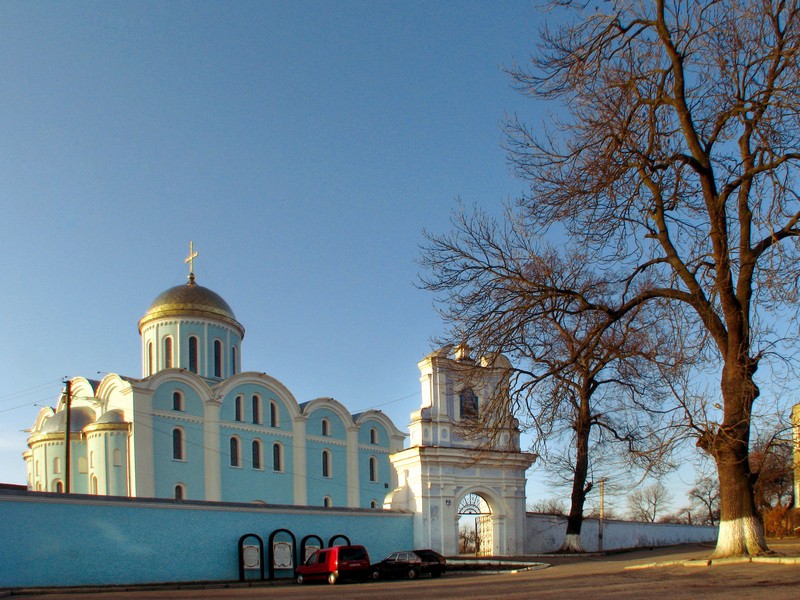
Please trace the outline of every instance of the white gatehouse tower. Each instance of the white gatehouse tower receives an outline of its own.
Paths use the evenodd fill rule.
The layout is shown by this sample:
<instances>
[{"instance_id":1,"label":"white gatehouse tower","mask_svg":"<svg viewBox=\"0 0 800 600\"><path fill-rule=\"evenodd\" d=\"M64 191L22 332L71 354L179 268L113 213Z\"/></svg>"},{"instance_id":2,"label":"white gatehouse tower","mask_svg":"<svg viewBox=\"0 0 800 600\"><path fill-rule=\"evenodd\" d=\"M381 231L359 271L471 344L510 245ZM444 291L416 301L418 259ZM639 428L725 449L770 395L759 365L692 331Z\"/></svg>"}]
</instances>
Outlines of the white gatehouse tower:
<instances>
[{"instance_id":1,"label":"white gatehouse tower","mask_svg":"<svg viewBox=\"0 0 800 600\"><path fill-rule=\"evenodd\" d=\"M447 346L427 355L418 365L421 373L422 408L411 415L409 447L389 457L398 475L398 487L386 497L385 508L405 509L414 513L414 543L416 547L440 549L443 554L451 556L459 554L458 533L460 513L477 511L463 509L476 503L484 507L481 555L522 555L526 509L525 502L526 471L535 460L536 455L521 452L518 425L511 412L508 400L508 384L511 365L503 355L472 360L466 347ZM480 428L470 427L480 418ZM471 433L480 430L484 433L476 436Z\"/></svg>"}]
</instances>

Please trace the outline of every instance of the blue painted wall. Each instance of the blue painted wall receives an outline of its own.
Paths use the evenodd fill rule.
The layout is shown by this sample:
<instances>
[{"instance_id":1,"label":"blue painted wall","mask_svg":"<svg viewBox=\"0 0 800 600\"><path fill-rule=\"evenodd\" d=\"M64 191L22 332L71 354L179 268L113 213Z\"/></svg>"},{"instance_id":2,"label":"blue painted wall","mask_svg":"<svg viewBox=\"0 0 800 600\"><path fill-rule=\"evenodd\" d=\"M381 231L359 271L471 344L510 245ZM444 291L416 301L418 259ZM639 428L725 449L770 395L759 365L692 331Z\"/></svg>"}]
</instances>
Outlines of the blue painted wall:
<instances>
[{"instance_id":1,"label":"blue painted wall","mask_svg":"<svg viewBox=\"0 0 800 600\"><path fill-rule=\"evenodd\" d=\"M412 514L354 509L320 509L305 507L262 507L244 504L210 503L76 496L69 499L53 494L0 490L0 587L57 586L236 580L238 576L237 541L245 533L256 533L266 541L272 531L281 528L292 530L298 542L306 535L315 534L327 541L336 534L346 534L354 544L364 544L375 562L392 551L413 547ZM278 574L291 576L290 570Z\"/></svg>"}]
</instances>

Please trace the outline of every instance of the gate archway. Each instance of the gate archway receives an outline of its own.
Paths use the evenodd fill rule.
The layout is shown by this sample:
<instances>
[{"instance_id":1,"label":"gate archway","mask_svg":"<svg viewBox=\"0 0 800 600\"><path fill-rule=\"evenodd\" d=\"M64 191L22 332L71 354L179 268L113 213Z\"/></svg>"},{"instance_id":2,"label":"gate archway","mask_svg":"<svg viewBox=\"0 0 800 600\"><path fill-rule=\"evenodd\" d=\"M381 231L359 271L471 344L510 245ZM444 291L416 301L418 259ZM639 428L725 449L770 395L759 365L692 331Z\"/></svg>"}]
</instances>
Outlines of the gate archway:
<instances>
[{"instance_id":1,"label":"gate archway","mask_svg":"<svg viewBox=\"0 0 800 600\"><path fill-rule=\"evenodd\" d=\"M487 499L479 493L472 492L464 495L460 500L457 507L458 521L458 541L457 545L459 554L472 554L476 556L489 556L493 554L494 545L492 508Z\"/></svg>"}]
</instances>

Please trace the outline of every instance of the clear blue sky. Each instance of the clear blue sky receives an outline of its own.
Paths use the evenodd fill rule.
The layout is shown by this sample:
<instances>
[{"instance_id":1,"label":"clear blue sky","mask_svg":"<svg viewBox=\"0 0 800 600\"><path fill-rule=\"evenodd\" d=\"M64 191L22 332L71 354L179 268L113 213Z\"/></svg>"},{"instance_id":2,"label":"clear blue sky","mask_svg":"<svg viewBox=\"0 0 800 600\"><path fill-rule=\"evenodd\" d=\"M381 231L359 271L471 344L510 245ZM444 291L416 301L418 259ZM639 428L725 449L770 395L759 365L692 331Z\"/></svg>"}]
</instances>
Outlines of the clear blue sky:
<instances>
[{"instance_id":1,"label":"clear blue sky","mask_svg":"<svg viewBox=\"0 0 800 600\"><path fill-rule=\"evenodd\" d=\"M63 376L141 375L137 322L160 291L186 281L185 257L191 239L200 253L195 265L198 283L219 292L247 330L242 352L243 369L265 372L281 380L301 402L321 396L334 396L352 410L383 409L403 430L420 401L417 361L432 349L429 340L443 329L428 293L416 288L418 251L423 229L444 233L456 198L494 210L524 187L506 164L500 122L511 112L541 118L541 108L514 91L501 66L529 57L544 16L530 1L454 2L137 2L5 2L0 5L0 276L3 286L0 376L0 482L24 483L25 429L31 426L40 406L54 405ZM551 495L539 485L528 496Z\"/></svg>"}]
</instances>

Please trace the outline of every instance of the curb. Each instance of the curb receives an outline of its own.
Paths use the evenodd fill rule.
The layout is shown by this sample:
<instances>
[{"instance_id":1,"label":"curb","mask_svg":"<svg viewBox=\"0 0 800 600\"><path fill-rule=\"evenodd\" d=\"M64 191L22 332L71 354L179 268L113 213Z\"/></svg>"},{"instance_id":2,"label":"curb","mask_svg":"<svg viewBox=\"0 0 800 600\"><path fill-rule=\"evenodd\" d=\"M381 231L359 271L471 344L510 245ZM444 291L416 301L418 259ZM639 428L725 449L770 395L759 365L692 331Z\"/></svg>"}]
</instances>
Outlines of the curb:
<instances>
[{"instance_id":1,"label":"curb","mask_svg":"<svg viewBox=\"0 0 800 600\"><path fill-rule=\"evenodd\" d=\"M645 563L634 565L626 566L624 570L637 570L649 568L678 566L689 567L703 567L750 563L766 564L796 565L800 564L800 557L772 556L756 556L752 557L731 557L712 559L696 559L656 562Z\"/></svg>"}]
</instances>

